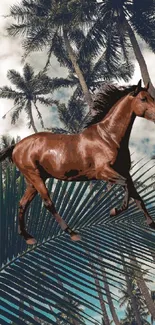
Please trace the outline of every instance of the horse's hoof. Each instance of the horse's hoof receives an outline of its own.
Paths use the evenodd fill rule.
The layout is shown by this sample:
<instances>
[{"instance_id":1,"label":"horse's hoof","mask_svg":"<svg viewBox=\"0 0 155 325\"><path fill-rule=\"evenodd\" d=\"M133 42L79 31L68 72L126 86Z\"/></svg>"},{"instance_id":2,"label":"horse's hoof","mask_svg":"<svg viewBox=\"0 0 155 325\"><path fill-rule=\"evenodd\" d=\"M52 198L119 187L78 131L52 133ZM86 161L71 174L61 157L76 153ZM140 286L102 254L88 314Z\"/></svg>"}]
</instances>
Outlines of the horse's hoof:
<instances>
[{"instance_id":1,"label":"horse's hoof","mask_svg":"<svg viewBox=\"0 0 155 325\"><path fill-rule=\"evenodd\" d=\"M80 241L81 240L81 236L75 232L73 232L70 234L71 240L76 241Z\"/></svg>"},{"instance_id":2,"label":"horse's hoof","mask_svg":"<svg viewBox=\"0 0 155 325\"><path fill-rule=\"evenodd\" d=\"M36 238L30 238L26 240L26 243L29 245L33 245L37 243L38 242L34 239Z\"/></svg>"},{"instance_id":3,"label":"horse's hoof","mask_svg":"<svg viewBox=\"0 0 155 325\"><path fill-rule=\"evenodd\" d=\"M155 222L154 221L149 224L148 225L150 228L155 230Z\"/></svg>"},{"instance_id":4,"label":"horse's hoof","mask_svg":"<svg viewBox=\"0 0 155 325\"><path fill-rule=\"evenodd\" d=\"M112 208L114 209L111 209L110 214L110 216L116 216L117 212L116 208Z\"/></svg>"}]
</instances>

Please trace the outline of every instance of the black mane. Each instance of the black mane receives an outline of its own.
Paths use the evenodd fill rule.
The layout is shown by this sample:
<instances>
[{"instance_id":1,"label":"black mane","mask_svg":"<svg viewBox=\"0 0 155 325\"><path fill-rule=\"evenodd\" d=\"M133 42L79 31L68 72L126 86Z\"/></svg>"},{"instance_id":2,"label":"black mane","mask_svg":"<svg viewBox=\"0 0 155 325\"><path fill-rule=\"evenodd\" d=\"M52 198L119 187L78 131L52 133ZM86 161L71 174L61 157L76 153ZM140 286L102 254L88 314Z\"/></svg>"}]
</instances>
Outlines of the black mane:
<instances>
[{"instance_id":1,"label":"black mane","mask_svg":"<svg viewBox=\"0 0 155 325\"><path fill-rule=\"evenodd\" d=\"M134 92L137 87L137 85L127 86L120 86L112 85L107 84L109 85L104 85L101 90L97 93L94 100L94 104L92 108L96 111L96 115L92 117L88 117L89 120L86 123L84 128L88 128L87 127L97 123L103 119L109 111L114 104L123 97L127 95L131 92Z\"/></svg>"}]
</instances>

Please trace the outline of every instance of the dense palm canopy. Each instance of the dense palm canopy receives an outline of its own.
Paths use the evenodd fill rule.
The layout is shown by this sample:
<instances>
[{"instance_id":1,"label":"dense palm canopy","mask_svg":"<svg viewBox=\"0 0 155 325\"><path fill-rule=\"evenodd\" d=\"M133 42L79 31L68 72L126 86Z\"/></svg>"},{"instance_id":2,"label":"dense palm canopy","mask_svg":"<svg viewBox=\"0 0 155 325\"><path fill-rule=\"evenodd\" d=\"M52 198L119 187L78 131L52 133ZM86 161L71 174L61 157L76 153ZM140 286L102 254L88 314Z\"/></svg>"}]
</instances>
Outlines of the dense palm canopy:
<instances>
[{"instance_id":1,"label":"dense palm canopy","mask_svg":"<svg viewBox=\"0 0 155 325\"><path fill-rule=\"evenodd\" d=\"M85 24L86 22L90 22L90 18L96 6L95 0L87 1L79 0L77 5L76 1L57 1L53 0L47 1L39 1L23 0L20 5L16 5L12 6L11 11L11 16L17 19L18 23L13 25L8 29L11 35L21 34L25 36L24 38L23 45L27 53L28 53L34 50L39 50L46 47L48 48L49 54L54 53L55 46L55 42L59 35L63 36L63 40L67 49L69 57L78 77L86 99L87 103L91 106L92 101L91 97L89 93L87 85L85 81L81 70L77 63L76 56L72 47L70 43L70 36L72 39L72 30L78 28L80 24Z\"/></svg>"},{"instance_id":2,"label":"dense palm canopy","mask_svg":"<svg viewBox=\"0 0 155 325\"><path fill-rule=\"evenodd\" d=\"M130 62L131 47L134 52L136 58L139 64L144 83L146 85L150 78L146 64L139 45L136 38L137 33L149 46L154 53L155 49L155 42L154 37L155 23L154 16L155 8L155 4L154 0L145 1L137 0L103 0L98 2L98 12L96 21L92 28L89 30L87 42L84 45L83 43L84 49L83 53L87 56L89 52L89 48L88 43L91 47L91 41L93 36L100 30L99 37L94 39L96 40L95 46L96 50L100 50L102 40L105 39L106 47L106 64L110 67L112 65L116 64L121 52L126 60L126 62ZM155 91L153 86L151 83L150 91L155 98Z\"/></svg>"},{"instance_id":3,"label":"dense palm canopy","mask_svg":"<svg viewBox=\"0 0 155 325\"><path fill-rule=\"evenodd\" d=\"M152 51L155 51L154 31L155 27L154 14L155 8L155 4L153 0L146 0L142 1L138 0L126 0L120 1L110 0L94 1L96 0L86 1L81 0L77 1L41 1L22 0L19 5L15 5L11 7L10 13L17 23L13 24L9 27L9 33L13 35L20 34L24 35L23 46L28 53L34 50L38 50L44 47L48 48L49 58L52 52L57 56L58 46L58 42L64 45L67 52L67 59L69 64L73 67L80 82L81 87L89 105L91 102L91 98L88 91L88 86L78 61L82 62L81 58L78 57L75 44L81 35L81 30L85 28L85 39L78 44L83 57L87 58L91 55L93 59L104 52L102 59L106 64L106 68L110 73L117 68L123 57L128 67L128 71L130 68L130 54L132 48L139 63L144 83L146 84L150 79L146 64L135 35L136 32L148 44ZM149 91L154 92L152 84Z\"/></svg>"},{"instance_id":4,"label":"dense palm canopy","mask_svg":"<svg viewBox=\"0 0 155 325\"><path fill-rule=\"evenodd\" d=\"M37 74L35 74L33 68L29 64L25 64L23 68L23 76L18 72L14 70L9 70L7 74L8 80L14 85L15 89L8 86L4 86L0 88L0 97L13 100L14 104L11 123L15 124L18 119L21 112L24 111L26 112L29 121L28 126L33 128L34 132L37 132L33 116L33 110L36 110L38 119L39 119L42 127L44 128L44 123L41 114L37 105L38 102L46 106L52 105L53 104L57 106L58 102L49 97L45 96L50 92L50 79L44 72L40 72Z\"/></svg>"},{"instance_id":5,"label":"dense palm canopy","mask_svg":"<svg viewBox=\"0 0 155 325\"><path fill-rule=\"evenodd\" d=\"M72 32L72 38L74 34L74 46L76 46L76 55L78 64L82 72L90 93L92 94L104 84L104 83L112 80L117 81L123 80L127 82L132 76L134 69L132 63L128 64L123 60L119 62L109 70L106 61L106 51L101 54L98 58L94 59L94 51L90 47L89 55L86 57L83 52L83 48L81 48L81 44L86 41L86 37L82 30L75 30L75 32ZM62 87L69 87L75 88L73 95L76 99L78 97L82 98L83 94L79 80L75 73L70 60L69 61L67 51L65 45L63 41L63 37L57 35L57 39L55 41L55 50L54 52L61 66L66 66L69 72L67 78L53 78L51 82L51 86L52 90L56 90Z\"/></svg>"},{"instance_id":6,"label":"dense palm canopy","mask_svg":"<svg viewBox=\"0 0 155 325\"><path fill-rule=\"evenodd\" d=\"M65 1L61 2L57 1L27 1L24 0L18 5L11 6L10 15L18 22L10 26L8 30L11 35L21 34L23 36L23 46L27 54L32 51L46 48L48 52L48 58L46 66L50 61L51 54L55 55L61 65L65 65L72 74L72 78L66 83L72 86L77 84L77 78L80 85L78 89L82 90L89 108L93 104L90 91L94 84L96 78L96 84L104 78L109 80L111 77L122 78L127 81L129 76L132 74L131 65L128 60L124 59L120 52L114 48L108 55L108 50L104 48L105 46L106 35L105 28L100 31L95 29L101 24L97 22L99 12L98 4L95 0L89 1ZM109 56L111 62L107 61L107 56ZM93 59L99 62L94 63ZM116 36L114 33L113 41ZM112 58L112 52L113 50L113 61ZM113 48L111 43L111 50ZM94 35L92 31L94 29Z\"/></svg>"}]
</instances>

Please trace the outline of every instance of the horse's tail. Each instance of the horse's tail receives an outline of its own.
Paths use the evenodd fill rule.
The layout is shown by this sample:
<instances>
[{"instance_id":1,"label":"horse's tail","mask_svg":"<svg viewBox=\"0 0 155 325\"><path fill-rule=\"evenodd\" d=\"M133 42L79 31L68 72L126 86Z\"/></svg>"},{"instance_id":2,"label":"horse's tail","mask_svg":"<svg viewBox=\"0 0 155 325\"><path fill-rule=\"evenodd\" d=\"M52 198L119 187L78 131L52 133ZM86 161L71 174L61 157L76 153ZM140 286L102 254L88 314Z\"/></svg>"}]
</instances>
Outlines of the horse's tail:
<instances>
[{"instance_id":1,"label":"horse's tail","mask_svg":"<svg viewBox=\"0 0 155 325\"><path fill-rule=\"evenodd\" d=\"M12 144L12 145L6 148L1 151L0 152L0 162L1 162L7 158L9 158L10 161L14 161L12 159L12 153L16 145L17 144Z\"/></svg>"}]
</instances>

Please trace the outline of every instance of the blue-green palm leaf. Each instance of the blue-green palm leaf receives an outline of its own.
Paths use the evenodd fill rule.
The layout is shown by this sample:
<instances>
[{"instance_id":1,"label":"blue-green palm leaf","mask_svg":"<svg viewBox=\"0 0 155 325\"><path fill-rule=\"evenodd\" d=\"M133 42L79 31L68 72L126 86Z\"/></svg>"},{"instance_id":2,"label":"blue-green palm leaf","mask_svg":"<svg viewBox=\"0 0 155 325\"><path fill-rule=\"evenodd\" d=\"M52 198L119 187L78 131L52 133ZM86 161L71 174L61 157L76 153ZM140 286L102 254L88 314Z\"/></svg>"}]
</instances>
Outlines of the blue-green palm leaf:
<instances>
[{"instance_id":1,"label":"blue-green palm leaf","mask_svg":"<svg viewBox=\"0 0 155 325\"><path fill-rule=\"evenodd\" d=\"M84 325L88 321L94 325L96 320L89 316L93 313L102 315L99 305L95 282L95 277L102 283L103 279L102 267L106 268L106 281L110 285L112 298L117 300L117 296L113 292L113 288L120 288L124 283L124 269L132 271L133 265L128 260L128 256L131 255L130 243L134 252L133 261L135 256L141 260L141 266L153 265L149 270L149 277L154 271L154 266L149 249L154 251L154 235L145 224L143 214L131 203L129 209L116 218L109 218L109 211L113 206L117 206L121 200L123 191L118 186L114 186L107 192L106 182L102 182L99 189L96 181L90 190L90 182L66 182L51 179L48 183L48 187L57 210L70 226L79 231L83 238L79 243L72 242L68 236L62 232L55 221L44 207L39 196L35 198L26 214L27 229L37 238L37 245L28 249L23 239L17 235L17 220L18 202L24 192L25 184L23 176L17 177L15 166L12 171L8 168L6 172L6 182L2 181L2 172L0 172L0 234L1 246L0 263L1 267L0 278L0 300L2 324L7 324L6 318L16 323L20 316L20 324L24 324L26 320L33 324L39 324L40 320L52 324L56 324L56 319L64 320L61 315L68 312L76 320L77 310L69 306L64 298L68 297L84 307L79 313ZM134 173L134 181L139 181L140 193L148 206L150 213L154 213L154 192L149 184L147 193L141 185L148 182L151 176L137 168ZM106 292L103 285L97 288L103 296ZM93 274L91 265L95 265L95 275ZM122 262L121 253L126 258Z\"/></svg>"}]
</instances>

